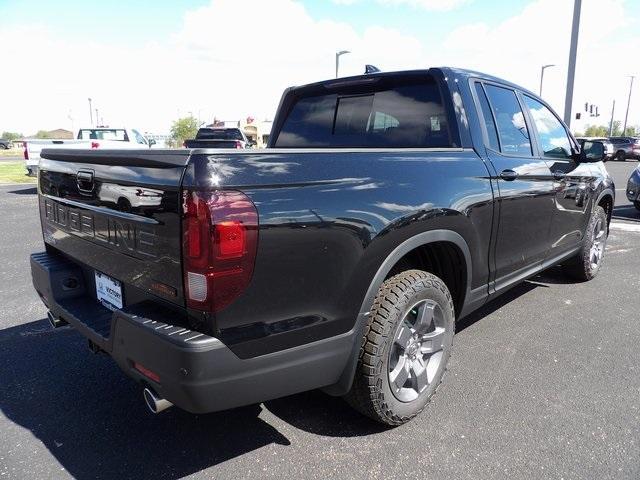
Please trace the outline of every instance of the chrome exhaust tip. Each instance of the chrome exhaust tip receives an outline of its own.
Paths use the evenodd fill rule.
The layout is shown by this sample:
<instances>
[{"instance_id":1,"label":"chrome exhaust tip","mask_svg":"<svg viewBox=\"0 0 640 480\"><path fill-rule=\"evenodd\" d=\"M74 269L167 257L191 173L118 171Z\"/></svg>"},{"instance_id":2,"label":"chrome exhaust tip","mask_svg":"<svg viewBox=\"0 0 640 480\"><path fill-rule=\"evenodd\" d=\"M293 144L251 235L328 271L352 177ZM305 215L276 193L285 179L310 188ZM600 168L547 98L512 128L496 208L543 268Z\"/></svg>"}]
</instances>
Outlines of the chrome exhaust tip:
<instances>
[{"instance_id":1,"label":"chrome exhaust tip","mask_svg":"<svg viewBox=\"0 0 640 480\"><path fill-rule=\"evenodd\" d=\"M58 328L64 326L69 324L64 320L58 317L55 317L51 311L48 311L47 314L48 320L53 329Z\"/></svg>"},{"instance_id":2,"label":"chrome exhaust tip","mask_svg":"<svg viewBox=\"0 0 640 480\"><path fill-rule=\"evenodd\" d=\"M173 406L173 404L167 400L158 396L154 391L146 387L143 391L144 401L150 411L155 414L159 413Z\"/></svg>"}]
</instances>

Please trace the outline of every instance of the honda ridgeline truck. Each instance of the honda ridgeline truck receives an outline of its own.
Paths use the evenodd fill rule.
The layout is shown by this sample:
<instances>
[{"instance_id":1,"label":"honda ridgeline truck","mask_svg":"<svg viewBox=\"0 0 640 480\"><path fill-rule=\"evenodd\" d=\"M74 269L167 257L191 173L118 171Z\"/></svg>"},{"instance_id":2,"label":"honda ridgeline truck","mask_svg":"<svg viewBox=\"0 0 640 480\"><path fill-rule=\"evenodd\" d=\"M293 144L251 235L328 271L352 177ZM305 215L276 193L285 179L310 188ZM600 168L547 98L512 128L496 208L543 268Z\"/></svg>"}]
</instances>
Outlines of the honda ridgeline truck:
<instances>
[{"instance_id":1,"label":"honda ridgeline truck","mask_svg":"<svg viewBox=\"0 0 640 480\"><path fill-rule=\"evenodd\" d=\"M134 150L43 150L38 176L38 195L45 250L31 256L32 283L47 307L52 325L70 324L88 339L91 349L108 353L127 374L141 384L148 407L155 413L173 405L194 413L210 412L260 402L312 389L343 396L357 409L379 422L397 426L418 414L437 390L449 361L456 322L514 285L558 263L576 280L591 280L601 267L616 188L602 163L603 144L586 140L581 148L553 110L535 94L501 79L466 70L434 68L428 70L371 74L316 83L285 90L275 119L268 149L260 151L230 149ZM151 195L143 202L131 201L135 195Z\"/></svg>"}]
</instances>

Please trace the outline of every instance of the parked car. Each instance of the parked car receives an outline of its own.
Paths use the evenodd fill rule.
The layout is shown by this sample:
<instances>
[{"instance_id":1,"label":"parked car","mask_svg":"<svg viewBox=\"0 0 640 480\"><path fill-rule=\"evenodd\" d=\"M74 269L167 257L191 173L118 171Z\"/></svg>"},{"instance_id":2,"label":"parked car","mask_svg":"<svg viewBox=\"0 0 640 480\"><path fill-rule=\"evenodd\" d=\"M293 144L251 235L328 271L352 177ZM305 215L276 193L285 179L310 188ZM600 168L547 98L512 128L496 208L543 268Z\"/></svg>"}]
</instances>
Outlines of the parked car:
<instances>
[{"instance_id":1,"label":"parked car","mask_svg":"<svg viewBox=\"0 0 640 480\"><path fill-rule=\"evenodd\" d=\"M194 413L217 411L319 388L332 395L344 395L357 410L386 425L401 425L422 411L440 384L450 357L456 322L525 279L558 264L575 280L591 280L601 268L615 193L614 185L602 162L603 143L586 141L581 149L555 112L538 96L502 79L459 69L435 68L428 70L368 74L286 89L276 116L268 149L259 151L206 149L114 151L43 150L37 193L46 251L31 256L32 282L48 309L53 327L69 323L88 339L92 350L107 352L126 373L142 385L146 404L154 414L174 405ZM158 192L160 205L147 205L144 212L123 212L98 196L104 182ZM71 189L59 195L61 184Z\"/></svg>"},{"instance_id":2,"label":"parked car","mask_svg":"<svg viewBox=\"0 0 640 480\"><path fill-rule=\"evenodd\" d=\"M640 139L633 137L610 137L610 140L614 147L615 151L615 159L619 161L624 161L627 159L633 159L640 160Z\"/></svg>"},{"instance_id":3,"label":"parked car","mask_svg":"<svg viewBox=\"0 0 640 480\"><path fill-rule=\"evenodd\" d=\"M0 139L0 149L9 149L13 148L13 144L12 141L4 139Z\"/></svg>"},{"instance_id":4,"label":"parked car","mask_svg":"<svg viewBox=\"0 0 640 480\"><path fill-rule=\"evenodd\" d=\"M29 176L36 176L40 159L40 153L43 148L88 149L138 149L142 147L150 148L156 143L154 139L148 139L136 129L103 127L79 129L76 139L28 139L23 142L26 173Z\"/></svg>"},{"instance_id":5,"label":"parked car","mask_svg":"<svg viewBox=\"0 0 640 480\"><path fill-rule=\"evenodd\" d=\"M253 145L247 138L243 131L239 128L210 127L200 128L197 133L195 139L186 140L184 144L185 148L231 148L240 149L249 148Z\"/></svg>"},{"instance_id":6,"label":"parked car","mask_svg":"<svg viewBox=\"0 0 640 480\"><path fill-rule=\"evenodd\" d=\"M600 142L603 144L605 152L605 156L603 160L605 162L613 159L615 154L615 150L613 145L608 138L602 137L576 137L576 139L582 147L585 141L589 141L591 142L595 141Z\"/></svg>"},{"instance_id":7,"label":"parked car","mask_svg":"<svg viewBox=\"0 0 640 480\"><path fill-rule=\"evenodd\" d=\"M640 166L638 166L631 174L629 179L627 183L626 194L629 201L633 203L636 209L640 210Z\"/></svg>"}]
</instances>

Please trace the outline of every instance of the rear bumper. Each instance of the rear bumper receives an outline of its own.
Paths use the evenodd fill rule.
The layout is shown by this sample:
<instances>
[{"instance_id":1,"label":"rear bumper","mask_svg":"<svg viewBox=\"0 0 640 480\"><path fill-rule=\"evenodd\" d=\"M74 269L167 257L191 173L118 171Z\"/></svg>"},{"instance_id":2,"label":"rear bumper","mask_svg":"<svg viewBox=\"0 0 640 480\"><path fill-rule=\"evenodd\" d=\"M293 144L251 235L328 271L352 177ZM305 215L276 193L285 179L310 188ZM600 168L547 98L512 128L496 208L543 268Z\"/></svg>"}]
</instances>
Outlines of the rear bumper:
<instances>
[{"instance_id":1,"label":"rear bumper","mask_svg":"<svg viewBox=\"0 0 640 480\"><path fill-rule=\"evenodd\" d=\"M312 389L330 386L338 382L352 351L354 336L349 333L309 344L249 359L241 359L217 338L174 325L166 308L147 302L126 307L120 311L111 312L96 302L90 290L94 287L82 281L82 272L78 265L60 256L45 252L31 255L31 268L34 287L54 316L63 319L112 357L124 372L141 383L149 386L176 406L193 413L206 413L260 402ZM157 374L159 381L152 380L134 368L134 362ZM70 278L80 279L75 288L68 288Z\"/></svg>"}]
</instances>

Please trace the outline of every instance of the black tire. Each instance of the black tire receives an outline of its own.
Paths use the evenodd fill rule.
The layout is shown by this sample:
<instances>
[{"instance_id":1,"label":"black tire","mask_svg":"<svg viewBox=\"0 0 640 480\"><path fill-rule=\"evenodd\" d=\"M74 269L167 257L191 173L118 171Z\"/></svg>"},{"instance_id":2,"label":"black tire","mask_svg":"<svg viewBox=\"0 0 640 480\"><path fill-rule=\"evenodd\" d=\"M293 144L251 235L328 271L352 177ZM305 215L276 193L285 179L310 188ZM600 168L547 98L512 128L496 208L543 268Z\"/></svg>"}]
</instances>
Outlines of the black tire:
<instances>
[{"instance_id":1,"label":"black tire","mask_svg":"<svg viewBox=\"0 0 640 480\"><path fill-rule=\"evenodd\" d=\"M634 203L634 207L638 210L640 211L640 201L635 201Z\"/></svg>"},{"instance_id":2,"label":"black tire","mask_svg":"<svg viewBox=\"0 0 640 480\"><path fill-rule=\"evenodd\" d=\"M618 161L626 161L626 155L624 151L621 150L617 152L615 158Z\"/></svg>"},{"instance_id":3,"label":"black tire","mask_svg":"<svg viewBox=\"0 0 640 480\"><path fill-rule=\"evenodd\" d=\"M8 145L4 144L0 144L0 149L4 149L5 150L9 148Z\"/></svg>"},{"instance_id":4,"label":"black tire","mask_svg":"<svg viewBox=\"0 0 640 480\"><path fill-rule=\"evenodd\" d=\"M383 283L372 306L362 343L355 377L350 391L345 397L348 403L360 412L381 423L391 426L400 425L410 420L421 412L435 393L443 378L451 352L455 326L454 306L449 290L442 280L433 274L418 270L407 270L396 275ZM389 370L395 364L394 371ZM395 387L401 383L404 387Z\"/></svg>"},{"instance_id":5,"label":"black tire","mask_svg":"<svg viewBox=\"0 0 640 480\"><path fill-rule=\"evenodd\" d=\"M596 206L592 214L586 229L583 245L578 254L563 265L564 270L568 276L580 281L588 281L594 278L598 273L601 267L605 249L608 232L607 215L602 207Z\"/></svg>"}]
</instances>

